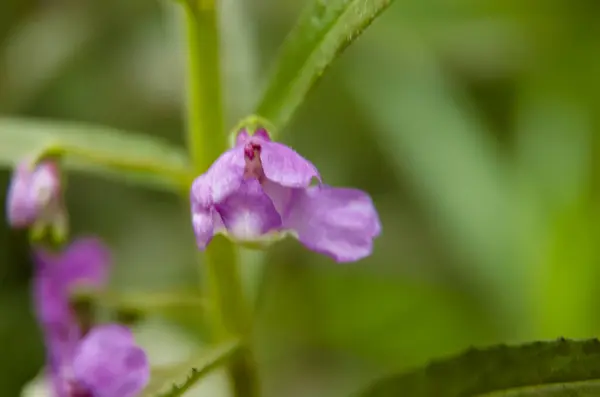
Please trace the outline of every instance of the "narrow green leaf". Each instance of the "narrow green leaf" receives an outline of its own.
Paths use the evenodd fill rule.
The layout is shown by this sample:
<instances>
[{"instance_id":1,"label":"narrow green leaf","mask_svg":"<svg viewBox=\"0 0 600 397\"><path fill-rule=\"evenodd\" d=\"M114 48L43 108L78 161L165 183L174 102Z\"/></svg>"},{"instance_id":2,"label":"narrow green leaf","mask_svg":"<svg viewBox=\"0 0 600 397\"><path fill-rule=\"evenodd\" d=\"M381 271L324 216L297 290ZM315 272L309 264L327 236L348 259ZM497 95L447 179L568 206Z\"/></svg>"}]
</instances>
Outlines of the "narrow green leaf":
<instances>
[{"instance_id":1,"label":"narrow green leaf","mask_svg":"<svg viewBox=\"0 0 600 397\"><path fill-rule=\"evenodd\" d=\"M510 166L486 125L475 111L469 97L441 66L436 56L421 42L414 40L406 56L411 62L403 62L367 43L360 56L370 60L366 64L350 68L348 83L349 91L371 124L371 134L393 166L389 174L398 176L411 185L411 191L416 194L427 218L455 259L456 267L452 270L481 290L502 321L523 325L522 316L528 312L528 268L520 260L516 235L521 237L520 230L515 228L513 184ZM511 329L516 339L523 328L518 326Z\"/></svg>"},{"instance_id":2,"label":"narrow green leaf","mask_svg":"<svg viewBox=\"0 0 600 397\"><path fill-rule=\"evenodd\" d=\"M598 382L600 378L600 342L596 339L578 341L561 339L556 341L531 343L526 345L512 346L500 345L482 350L472 349L456 357L432 363L424 368L378 381L359 397L394 397L399 396L424 397L495 396L590 396L590 390L599 391ZM562 391L570 390L570 394Z\"/></svg>"},{"instance_id":3,"label":"narrow green leaf","mask_svg":"<svg viewBox=\"0 0 600 397\"><path fill-rule=\"evenodd\" d=\"M29 119L0 118L0 135L2 139L0 147L0 165L12 166L23 157L28 155L53 154L63 156L67 167L74 170L85 171L134 183L177 190L187 187L192 177L186 156L184 151L162 140L140 134L124 132L107 127L87 125L79 123Z\"/></svg>"},{"instance_id":4,"label":"narrow green leaf","mask_svg":"<svg viewBox=\"0 0 600 397\"><path fill-rule=\"evenodd\" d=\"M369 26L372 21L395 0L313 0L308 6L295 27L286 39L269 81L255 113L270 120L280 129L290 118L314 84L336 57Z\"/></svg>"},{"instance_id":5,"label":"narrow green leaf","mask_svg":"<svg viewBox=\"0 0 600 397\"><path fill-rule=\"evenodd\" d=\"M522 233L519 240L524 261L531 270L535 283L530 283L529 291L534 309L528 319L536 334L542 336L567 334L572 337L594 335L598 328L598 321L588 314L596 310L598 294L595 281L600 275L600 269L597 265L597 234L598 217L596 209L598 201L589 193L594 180L594 142L596 138L593 116L583 98L572 95L573 87L569 78L559 71L562 67L546 65L543 71L537 71L520 83L515 122L515 156L520 182L519 198L520 214L527 214L519 217Z\"/></svg>"},{"instance_id":6,"label":"narrow green leaf","mask_svg":"<svg viewBox=\"0 0 600 397\"><path fill-rule=\"evenodd\" d=\"M219 4L220 26L222 63L223 69L223 88L225 100L225 115L226 125L232 125L245 115L252 111L257 97L260 70L258 44L256 29L257 22L250 11L253 4L237 0L221 0Z\"/></svg>"},{"instance_id":7,"label":"narrow green leaf","mask_svg":"<svg viewBox=\"0 0 600 397\"><path fill-rule=\"evenodd\" d=\"M72 299L78 302L86 302L93 301L100 306L126 312L136 312L142 314L156 313L172 309L186 308L200 311L205 309L205 301L197 294L190 293L152 292L132 292L122 293L111 291L102 291L98 292L81 289L74 291Z\"/></svg>"},{"instance_id":8,"label":"narrow green leaf","mask_svg":"<svg viewBox=\"0 0 600 397\"><path fill-rule=\"evenodd\" d=\"M226 363L229 358L238 351L241 345L240 340L231 340L220 344L203 352L200 356L191 359L187 361L173 366L156 368L152 370L150 383L139 397L174 397L181 396L193 386L197 382L213 370Z\"/></svg>"},{"instance_id":9,"label":"narrow green leaf","mask_svg":"<svg viewBox=\"0 0 600 397\"><path fill-rule=\"evenodd\" d=\"M500 392L496 392L483 395L481 397L559 397L597 397L600 393L600 381L581 381L583 382L562 383L534 386L509 390Z\"/></svg>"}]
</instances>

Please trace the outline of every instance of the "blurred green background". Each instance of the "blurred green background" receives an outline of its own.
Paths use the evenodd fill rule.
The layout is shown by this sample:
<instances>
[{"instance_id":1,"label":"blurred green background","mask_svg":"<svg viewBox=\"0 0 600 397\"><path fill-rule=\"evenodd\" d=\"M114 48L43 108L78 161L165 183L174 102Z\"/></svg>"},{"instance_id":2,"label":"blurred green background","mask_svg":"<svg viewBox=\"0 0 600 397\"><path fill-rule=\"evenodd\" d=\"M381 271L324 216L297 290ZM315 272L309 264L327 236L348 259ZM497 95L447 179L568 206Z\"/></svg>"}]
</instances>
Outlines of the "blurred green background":
<instances>
[{"instance_id":1,"label":"blurred green background","mask_svg":"<svg viewBox=\"0 0 600 397\"><path fill-rule=\"evenodd\" d=\"M244 252L244 269L250 286L261 287L256 340L266 396L307 397L344 397L376 377L416 366L474 345L567 337L591 337L600 334L600 251L597 243L600 236L600 23L600 3L590 0L452 0L399 0L331 67L280 138L313 161L329 184L355 186L370 192L380 212L384 231L372 257L352 265L338 265L287 240L266 253ZM183 145L183 53L180 18L174 5L153 0L3 0L0 5L0 114L93 122L160 136ZM74 234L100 234L114 250L115 268L111 283L114 290L151 292L197 287L195 253L186 203L167 193L145 190L79 174L70 174L67 199ZM223 0L223 60L228 128L252 110L279 46L297 17L305 1ZM0 256L0 389L5 396L18 396L23 385L37 375L43 363L43 345L30 309L31 266L25 234L3 227ZM153 317L137 327L141 338L151 342L153 361L179 360L193 343L194 312L171 321ZM218 396L223 383L217 379L202 386L213 389L200 395ZM8 183L8 172L2 172L2 184Z\"/></svg>"}]
</instances>

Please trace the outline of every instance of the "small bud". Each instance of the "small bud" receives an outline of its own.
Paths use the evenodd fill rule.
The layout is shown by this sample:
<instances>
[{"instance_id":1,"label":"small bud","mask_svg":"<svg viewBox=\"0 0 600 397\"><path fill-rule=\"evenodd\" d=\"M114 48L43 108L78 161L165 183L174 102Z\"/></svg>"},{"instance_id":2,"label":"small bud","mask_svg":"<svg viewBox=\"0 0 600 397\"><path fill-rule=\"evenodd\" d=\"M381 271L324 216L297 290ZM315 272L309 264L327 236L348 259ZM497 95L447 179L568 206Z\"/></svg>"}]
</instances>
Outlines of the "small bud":
<instances>
[{"instance_id":1,"label":"small bud","mask_svg":"<svg viewBox=\"0 0 600 397\"><path fill-rule=\"evenodd\" d=\"M61 200L61 185L60 172L56 163L50 160L44 160L37 164L27 158L17 165L13 173L7 196L7 213L8 223L15 228L25 228L33 226L40 221L44 223L52 223L52 220L62 217L59 213L62 209Z\"/></svg>"}]
</instances>

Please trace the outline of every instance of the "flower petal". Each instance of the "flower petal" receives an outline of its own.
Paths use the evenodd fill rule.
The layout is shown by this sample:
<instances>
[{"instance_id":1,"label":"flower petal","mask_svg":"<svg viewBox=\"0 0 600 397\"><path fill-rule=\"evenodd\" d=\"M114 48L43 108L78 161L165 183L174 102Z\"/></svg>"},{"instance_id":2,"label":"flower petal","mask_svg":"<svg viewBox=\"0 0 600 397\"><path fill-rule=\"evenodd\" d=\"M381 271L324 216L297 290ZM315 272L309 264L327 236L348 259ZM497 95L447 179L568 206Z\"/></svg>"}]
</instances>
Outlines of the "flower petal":
<instances>
[{"instance_id":1,"label":"flower petal","mask_svg":"<svg viewBox=\"0 0 600 397\"><path fill-rule=\"evenodd\" d=\"M60 192L60 178L58 169L55 163L48 161L42 162L36 166L30 159L25 159L18 164L13 173L7 196L7 217L10 225L17 228L22 228L31 226L38 218L44 215L51 219L55 216L51 213L45 214L45 212L60 208L58 205L51 205L59 198Z\"/></svg>"},{"instance_id":2,"label":"flower petal","mask_svg":"<svg viewBox=\"0 0 600 397\"><path fill-rule=\"evenodd\" d=\"M256 130L252 137L256 138L269 142L271 142L271 138L266 129L262 128L260 128Z\"/></svg>"},{"instance_id":3,"label":"flower petal","mask_svg":"<svg viewBox=\"0 0 600 397\"><path fill-rule=\"evenodd\" d=\"M361 259L371 254L374 238L380 234L381 227L378 215L370 197L365 193L357 189L335 188L323 185L309 188L305 190L295 190L290 207L290 211L284 219L284 229L291 229L296 232L300 241L308 248L314 251L325 254L340 262L349 262Z\"/></svg>"},{"instance_id":4,"label":"flower petal","mask_svg":"<svg viewBox=\"0 0 600 397\"><path fill-rule=\"evenodd\" d=\"M191 199L192 205L208 208L212 205L223 200L233 192L237 190L243 179L245 164L243 147L236 147L222 154L211 166L206 173L199 176L193 183L191 189Z\"/></svg>"},{"instance_id":5,"label":"flower petal","mask_svg":"<svg viewBox=\"0 0 600 397\"><path fill-rule=\"evenodd\" d=\"M292 149L282 144L275 142L270 142L254 138L261 148L260 157L265 176L272 181L286 187L301 188L308 187L314 177L320 181L320 176L315 166Z\"/></svg>"},{"instance_id":6,"label":"flower petal","mask_svg":"<svg viewBox=\"0 0 600 397\"><path fill-rule=\"evenodd\" d=\"M60 262L57 266L57 277L69 288L81 285L87 287L102 288L106 283L108 279L109 269L112 262L110 251L108 247L103 244L101 240L91 237L80 238L71 243L65 252L61 255Z\"/></svg>"},{"instance_id":7,"label":"flower petal","mask_svg":"<svg viewBox=\"0 0 600 397\"><path fill-rule=\"evenodd\" d=\"M37 204L38 208L42 209L46 206L59 195L61 186L60 181L60 173L56 163L49 161L45 161L38 164L31 178L31 199Z\"/></svg>"},{"instance_id":8,"label":"flower petal","mask_svg":"<svg viewBox=\"0 0 600 397\"><path fill-rule=\"evenodd\" d=\"M267 195L273 204L278 213L283 217L287 214L289 206L291 200L294 195L294 191L298 189L294 188L291 188L280 185L270 180L265 178L261 183L263 192Z\"/></svg>"},{"instance_id":9,"label":"flower petal","mask_svg":"<svg viewBox=\"0 0 600 397\"><path fill-rule=\"evenodd\" d=\"M206 209L198 207L192 210L192 225L196 240L197 245L199 249L204 250L216 233L223 229L222 222L219 215L213 207Z\"/></svg>"},{"instance_id":10,"label":"flower petal","mask_svg":"<svg viewBox=\"0 0 600 397\"><path fill-rule=\"evenodd\" d=\"M135 342L132 334L127 328L119 325L104 325L92 329L81 342L76 352L73 362L75 380L84 386L96 397L135 397L147 384L150 376L149 363L145 353Z\"/></svg>"},{"instance_id":11,"label":"flower petal","mask_svg":"<svg viewBox=\"0 0 600 397\"><path fill-rule=\"evenodd\" d=\"M68 298L64 290L61 285L54 282L50 274L38 271L35 275L33 286L34 301L39 320L43 325L50 324L57 324L68 323L72 321L72 315L69 307Z\"/></svg>"},{"instance_id":12,"label":"flower petal","mask_svg":"<svg viewBox=\"0 0 600 397\"><path fill-rule=\"evenodd\" d=\"M37 317L42 329L45 343L49 373L54 395L61 396L67 395L67 386L63 378L64 367L69 367L80 338L80 329L69 306L68 298L62 285L55 282L51 274L45 270L53 268L37 266L33 283L34 303Z\"/></svg>"},{"instance_id":13,"label":"flower petal","mask_svg":"<svg viewBox=\"0 0 600 397\"><path fill-rule=\"evenodd\" d=\"M110 260L110 254L108 250L97 238L82 238L72 243L63 253L54 253L38 247L34 252L34 259L36 266L34 280L34 298L40 321L45 324L62 324L73 322L69 301L69 289L78 284L95 287L101 287L106 282Z\"/></svg>"},{"instance_id":14,"label":"flower petal","mask_svg":"<svg viewBox=\"0 0 600 397\"><path fill-rule=\"evenodd\" d=\"M235 146L240 146L245 144L250 138L259 139L268 142L272 141L266 129L260 128L255 131L251 137L245 127L239 131L235 137Z\"/></svg>"},{"instance_id":15,"label":"flower petal","mask_svg":"<svg viewBox=\"0 0 600 397\"><path fill-rule=\"evenodd\" d=\"M268 196L264 193L258 180L254 179L246 179L242 183L237 191L216 207L221 217L229 235L234 239L240 241L254 241L259 240L262 236L271 231L281 228L281 218Z\"/></svg>"},{"instance_id":16,"label":"flower petal","mask_svg":"<svg viewBox=\"0 0 600 397\"><path fill-rule=\"evenodd\" d=\"M242 145L249 139L249 135L246 129L245 128L241 130L240 130L235 137L235 145L233 146L238 146Z\"/></svg>"},{"instance_id":17,"label":"flower petal","mask_svg":"<svg viewBox=\"0 0 600 397\"><path fill-rule=\"evenodd\" d=\"M14 227L21 228L31 225L35 220L37 214L35 202L31 200L31 183L33 176L34 166L28 161L23 161L18 164L13 172L8 190L6 201L7 207L7 216L9 224Z\"/></svg>"},{"instance_id":18,"label":"flower petal","mask_svg":"<svg viewBox=\"0 0 600 397\"><path fill-rule=\"evenodd\" d=\"M37 316L42 328L51 366L55 370L70 361L75 347L80 337L80 330L69 305L68 297L65 293L64 289L51 278L44 274L36 273L34 281L34 302Z\"/></svg>"}]
</instances>

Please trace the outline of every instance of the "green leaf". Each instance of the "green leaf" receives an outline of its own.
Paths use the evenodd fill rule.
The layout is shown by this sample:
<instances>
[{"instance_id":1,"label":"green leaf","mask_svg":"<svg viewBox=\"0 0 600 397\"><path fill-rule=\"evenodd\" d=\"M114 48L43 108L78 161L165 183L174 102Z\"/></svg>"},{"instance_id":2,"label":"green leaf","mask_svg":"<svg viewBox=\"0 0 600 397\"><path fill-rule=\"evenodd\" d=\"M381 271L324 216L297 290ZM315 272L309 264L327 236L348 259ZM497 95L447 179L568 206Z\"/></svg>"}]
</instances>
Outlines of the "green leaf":
<instances>
[{"instance_id":1,"label":"green leaf","mask_svg":"<svg viewBox=\"0 0 600 397\"><path fill-rule=\"evenodd\" d=\"M213 370L226 363L229 358L238 351L241 345L239 340L231 340L220 344L203 352L200 356L179 364L173 366L156 368L152 370L150 383L139 397L174 397L181 396L203 377Z\"/></svg>"},{"instance_id":2,"label":"green leaf","mask_svg":"<svg viewBox=\"0 0 600 397\"><path fill-rule=\"evenodd\" d=\"M456 357L432 363L424 368L378 381L359 397L395 397L401 395L415 397L502 396L585 396L597 395L600 388L600 342L596 339L581 341L560 339L556 341L531 343L526 345L512 346L500 345L482 350L472 349Z\"/></svg>"},{"instance_id":3,"label":"green leaf","mask_svg":"<svg viewBox=\"0 0 600 397\"><path fill-rule=\"evenodd\" d=\"M595 130L592 113L582 97L574 95L570 73L566 79L560 71L563 65L545 65L544 70L537 71L520 83L519 96L516 109L515 142L516 163L519 168L520 186L519 197L520 215L522 232L520 242L526 262L533 271L536 282L530 285L529 291L534 309L528 319L538 337L566 334L572 337L595 335L598 328L598 322L588 315L596 310L598 294L595 281L600 275L600 269L597 265L598 217L597 200L589 193L594 180Z\"/></svg>"},{"instance_id":4,"label":"green leaf","mask_svg":"<svg viewBox=\"0 0 600 397\"><path fill-rule=\"evenodd\" d=\"M308 5L296 26L286 39L265 91L255 113L270 120L280 129L285 125L310 89L336 57L369 26L372 21L395 0L314 0Z\"/></svg>"},{"instance_id":5,"label":"green leaf","mask_svg":"<svg viewBox=\"0 0 600 397\"><path fill-rule=\"evenodd\" d=\"M482 397L538 397L542 396L547 397L595 397L600 395L600 381L581 381L583 382L562 383L543 385L521 388L500 392L496 392L483 395Z\"/></svg>"},{"instance_id":6,"label":"green leaf","mask_svg":"<svg viewBox=\"0 0 600 397\"><path fill-rule=\"evenodd\" d=\"M122 293L111 291L91 291L82 288L74 290L71 298L76 302L96 302L97 305L125 312L130 312L142 314L158 313L173 309L183 308L198 311L202 311L206 309L205 305L206 303L198 294L194 293L166 292L132 292Z\"/></svg>"},{"instance_id":7,"label":"green leaf","mask_svg":"<svg viewBox=\"0 0 600 397\"><path fill-rule=\"evenodd\" d=\"M260 67L257 34L256 30L257 22L250 11L253 4L246 2L241 2L237 0L220 0L221 27L220 31L221 39L221 51L223 71L223 88L225 100L225 115L226 125L231 125L238 121L244 115L252 111L258 90Z\"/></svg>"},{"instance_id":8,"label":"green leaf","mask_svg":"<svg viewBox=\"0 0 600 397\"><path fill-rule=\"evenodd\" d=\"M84 171L133 183L176 190L187 189L192 177L185 153L182 149L170 145L163 140L140 134L124 132L107 127L89 125L80 123L44 120L9 118L0 118L0 133L2 137L0 148L0 165L11 166L27 155L58 155L64 158L66 167L78 171Z\"/></svg>"},{"instance_id":9,"label":"green leaf","mask_svg":"<svg viewBox=\"0 0 600 397\"><path fill-rule=\"evenodd\" d=\"M361 55L370 61L364 65L352 67L348 79L349 90L371 124L372 135L393 167L389 172L410 185L430 223L455 257L456 268L451 269L481 290L489 303L502 313L503 321L523 322L515 319L527 311L528 289L526 283L529 268L520 261L517 236L522 239L513 216L515 204L512 188L512 175L510 166L486 125L475 111L470 99L424 44L414 40L409 43L414 50L406 55L410 61L402 62L387 53L380 52L370 43L364 43L366 47ZM513 327L516 337L520 337L521 327ZM399 52L403 45L399 42Z\"/></svg>"}]
</instances>

